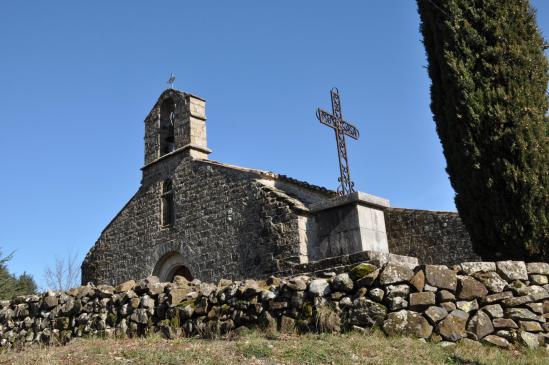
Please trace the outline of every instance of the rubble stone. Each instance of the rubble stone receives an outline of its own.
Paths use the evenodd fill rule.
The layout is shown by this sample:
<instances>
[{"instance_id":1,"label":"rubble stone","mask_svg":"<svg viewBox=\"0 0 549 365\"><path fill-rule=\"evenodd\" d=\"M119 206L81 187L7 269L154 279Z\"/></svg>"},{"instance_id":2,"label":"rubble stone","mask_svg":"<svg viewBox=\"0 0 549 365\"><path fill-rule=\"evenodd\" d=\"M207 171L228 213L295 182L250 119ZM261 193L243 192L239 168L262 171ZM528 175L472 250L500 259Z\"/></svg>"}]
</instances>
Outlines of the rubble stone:
<instances>
[{"instance_id":1,"label":"rubble stone","mask_svg":"<svg viewBox=\"0 0 549 365\"><path fill-rule=\"evenodd\" d=\"M426 283L440 289L444 289L452 291L455 291L457 282L456 277L455 271L451 270L444 266L434 265L425 265L425 277Z\"/></svg>"},{"instance_id":2,"label":"rubble stone","mask_svg":"<svg viewBox=\"0 0 549 365\"><path fill-rule=\"evenodd\" d=\"M407 336L419 338L427 338L431 335L433 328L425 318L419 313L406 310L399 310L401 311L389 313L387 320L384 321L383 325L383 329L386 334L390 336Z\"/></svg>"}]
</instances>

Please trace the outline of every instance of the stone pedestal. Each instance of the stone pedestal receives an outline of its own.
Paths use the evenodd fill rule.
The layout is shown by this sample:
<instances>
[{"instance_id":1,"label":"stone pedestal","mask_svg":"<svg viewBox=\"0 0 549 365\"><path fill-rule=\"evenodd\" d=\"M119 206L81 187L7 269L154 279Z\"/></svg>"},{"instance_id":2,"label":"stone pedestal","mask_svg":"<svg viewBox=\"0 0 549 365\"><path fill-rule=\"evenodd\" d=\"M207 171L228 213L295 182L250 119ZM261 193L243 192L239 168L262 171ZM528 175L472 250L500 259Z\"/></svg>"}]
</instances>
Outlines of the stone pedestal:
<instances>
[{"instance_id":1,"label":"stone pedestal","mask_svg":"<svg viewBox=\"0 0 549 365\"><path fill-rule=\"evenodd\" d=\"M383 210L391 205L388 200L361 192L356 192L349 195L338 197L313 204L310 209L314 216L314 237L310 237L308 251L310 260L317 260L365 251L371 251L389 253L388 244Z\"/></svg>"}]
</instances>

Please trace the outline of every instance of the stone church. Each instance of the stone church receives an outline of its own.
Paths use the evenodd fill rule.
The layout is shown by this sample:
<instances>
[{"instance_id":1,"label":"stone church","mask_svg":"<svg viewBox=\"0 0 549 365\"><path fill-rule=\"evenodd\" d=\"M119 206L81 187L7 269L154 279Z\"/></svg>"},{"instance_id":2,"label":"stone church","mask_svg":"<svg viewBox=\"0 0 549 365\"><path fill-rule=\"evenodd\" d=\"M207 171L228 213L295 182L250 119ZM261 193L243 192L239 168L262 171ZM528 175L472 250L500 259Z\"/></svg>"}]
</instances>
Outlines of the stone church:
<instances>
[{"instance_id":1,"label":"stone church","mask_svg":"<svg viewBox=\"0 0 549 365\"><path fill-rule=\"evenodd\" d=\"M101 233L82 264L82 281L109 284L155 275L168 282L176 275L208 281L227 279L262 278L275 274L292 274L300 272L313 272L368 259L397 260L411 263L440 263L449 264L480 259L472 252L469 238L456 213L391 208L388 200L359 192L343 196L325 188L267 171L240 167L209 160L210 149L207 142L205 100L189 93L168 89L162 93L145 120L145 156L141 184L134 195Z\"/></svg>"}]
</instances>

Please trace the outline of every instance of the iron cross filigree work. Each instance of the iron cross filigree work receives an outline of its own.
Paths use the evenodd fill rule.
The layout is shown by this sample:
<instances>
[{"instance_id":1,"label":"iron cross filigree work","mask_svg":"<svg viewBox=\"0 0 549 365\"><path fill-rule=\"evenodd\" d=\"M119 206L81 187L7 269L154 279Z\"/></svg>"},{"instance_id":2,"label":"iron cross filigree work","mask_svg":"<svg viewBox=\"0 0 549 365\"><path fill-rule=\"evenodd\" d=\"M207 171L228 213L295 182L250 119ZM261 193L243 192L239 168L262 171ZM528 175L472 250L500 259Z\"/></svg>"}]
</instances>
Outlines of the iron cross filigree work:
<instances>
[{"instance_id":1,"label":"iron cross filigree work","mask_svg":"<svg viewBox=\"0 0 549 365\"><path fill-rule=\"evenodd\" d=\"M339 195L346 195L355 192L353 183L350 176L349 162L348 162L345 136L348 136L356 140L359 138L359 130L351 124L343 120L339 95L337 88L333 88L331 92L332 110L332 114L318 108L317 113L317 117L320 122L334 129L335 133L338 152L340 172L340 176L338 180L340 184L337 190Z\"/></svg>"}]
</instances>

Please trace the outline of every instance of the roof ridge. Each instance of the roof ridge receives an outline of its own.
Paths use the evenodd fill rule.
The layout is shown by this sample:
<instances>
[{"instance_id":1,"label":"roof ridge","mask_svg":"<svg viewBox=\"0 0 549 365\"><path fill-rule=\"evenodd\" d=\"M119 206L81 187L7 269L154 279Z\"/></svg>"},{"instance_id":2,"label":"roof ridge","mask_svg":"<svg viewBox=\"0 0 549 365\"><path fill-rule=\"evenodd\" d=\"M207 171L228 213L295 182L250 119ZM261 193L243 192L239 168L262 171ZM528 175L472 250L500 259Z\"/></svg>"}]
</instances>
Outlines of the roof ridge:
<instances>
[{"instance_id":1,"label":"roof ridge","mask_svg":"<svg viewBox=\"0 0 549 365\"><path fill-rule=\"evenodd\" d=\"M205 159L199 159L198 161L232 169L255 174L273 179L278 179L286 181L294 184L300 186L313 190L319 191L331 195L336 195L338 194L334 191L322 186L311 184L305 181L300 180L281 174L270 171L244 167L239 166L225 163L213 160Z\"/></svg>"}]
</instances>

